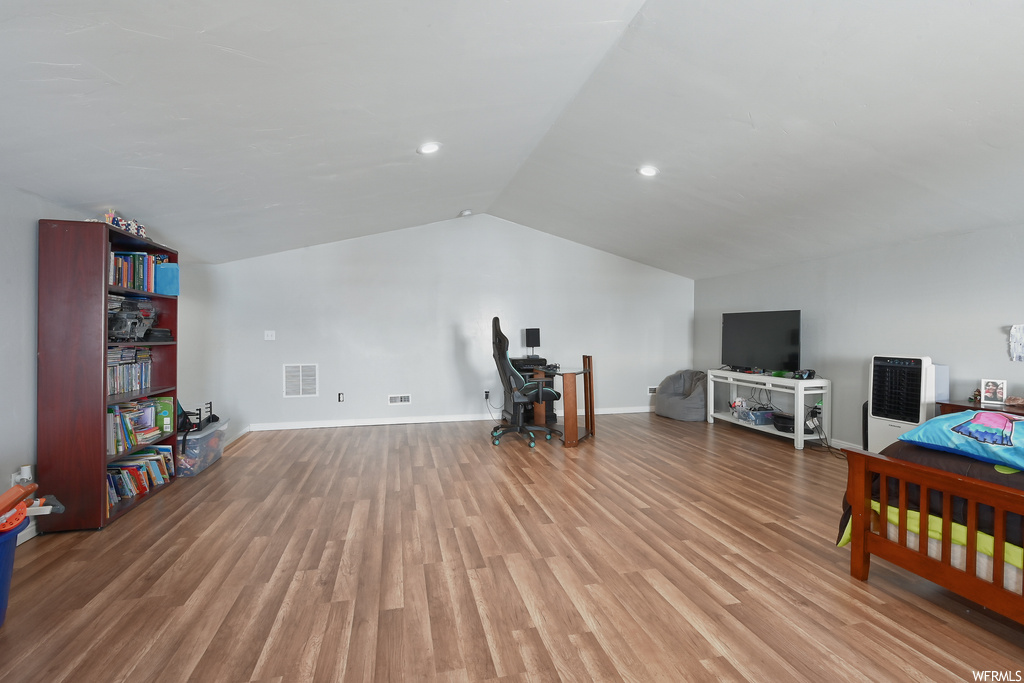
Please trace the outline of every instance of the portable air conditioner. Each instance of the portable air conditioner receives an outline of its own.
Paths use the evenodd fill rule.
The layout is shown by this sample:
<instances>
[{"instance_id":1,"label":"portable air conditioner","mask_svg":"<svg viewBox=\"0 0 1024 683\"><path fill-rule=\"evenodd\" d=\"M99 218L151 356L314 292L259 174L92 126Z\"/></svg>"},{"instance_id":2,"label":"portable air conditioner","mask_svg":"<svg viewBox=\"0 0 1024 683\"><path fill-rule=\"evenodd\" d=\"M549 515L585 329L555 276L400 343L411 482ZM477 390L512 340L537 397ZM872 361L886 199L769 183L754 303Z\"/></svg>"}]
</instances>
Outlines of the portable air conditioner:
<instances>
[{"instance_id":1,"label":"portable air conditioner","mask_svg":"<svg viewBox=\"0 0 1024 683\"><path fill-rule=\"evenodd\" d=\"M914 428L934 416L935 406L935 368L929 357L906 357L872 356L869 377L869 396L867 416L867 441L868 451L877 452L896 441L900 435Z\"/></svg>"}]
</instances>

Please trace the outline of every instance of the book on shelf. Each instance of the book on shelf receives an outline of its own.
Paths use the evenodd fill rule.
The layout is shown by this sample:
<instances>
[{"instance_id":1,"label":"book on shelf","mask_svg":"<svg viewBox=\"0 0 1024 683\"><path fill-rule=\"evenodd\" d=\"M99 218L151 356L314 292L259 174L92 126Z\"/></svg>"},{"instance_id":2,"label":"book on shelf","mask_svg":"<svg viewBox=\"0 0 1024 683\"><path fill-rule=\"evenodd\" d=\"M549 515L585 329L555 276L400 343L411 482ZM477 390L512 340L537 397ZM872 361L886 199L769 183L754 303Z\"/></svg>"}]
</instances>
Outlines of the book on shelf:
<instances>
[{"instance_id":1,"label":"book on shelf","mask_svg":"<svg viewBox=\"0 0 1024 683\"><path fill-rule=\"evenodd\" d=\"M107 486L107 508L108 514L112 506L117 504L120 499L120 495L118 494L113 474L109 469L106 474Z\"/></svg>"},{"instance_id":2,"label":"book on shelf","mask_svg":"<svg viewBox=\"0 0 1024 683\"><path fill-rule=\"evenodd\" d=\"M174 431L173 421L163 417L158 418L159 413L167 412L167 401L174 402L171 397L156 397L156 398L133 401L107 406L107 455L117 455L129 452L141 445L151 444L162 439Z\"/></svg>"},{"instance_id":3,"label":"book on shelf","mask_svg":"<svg viewBox=\"0 0 1024 683\"><path fill-rule=\"evenodd\" d=\"M168 480L176 476L175 467L174 451L172 445L160 444L155 444L142 449L135 454L136 456L149 458L156 463L163 477Z\"/></svg>"},{"instance_id":4,"label":"book on shelf","mask_svg":"<svg viewBox=\"0 0 1024 683\"><path fill-rule=\"evenodd\" d=\"M136 463L127 462L119 464L118 469L129 474L135 483L137 493L143 493L148 492L151 487L147 469L144 465Z\"/></svg>"},{"instance_id":5,"label":"book on shelf","mask_svg":"<svg viewBox=\"0 0 1024 683\"><path fill-rule=\"evenodd\" d=\"M107 468L108 492L108 499L112 505L123 499L128 499L135 496L134 484L130 484L130 476L128 482L124 478L126 475L117 468Z\"/></svg>"},{"instance_id":6,"label":"book on shelf","mask_svg":"<svg viewBox=\"0 0 1024 683\"><path fill-rule=\"evenodd\" d=\"M107 466L107 472L112 478L114 489L118 500L130 499L149 491L148 475L144 474L142 466L116 463Z\"/></svg>"},{"instance_id":7,"label":"book on shelf","mask_svg":"<svg viewBox=\"0 0 1024 683\"><path fill-rule=\"evenodd\" d=\"M131 252L115 251L110 253L108 268L108 284L149 292L155 292L155 269L157 264L169 262L169 256L164 254L152 254L145 252Z\"/></svg>"},{"instance_id":8,"label":"book on shelf","mask_svg":"<svg viewBox=\"0 0 1024 683\"><path fill-rule=\"evenodd\" d=\"M144 465L148 470L151 485L160 485L170 480L174 475L172 446L167 445L150 447L135 453L129 458L117 461L118 464L125 463L136 465Z\"/></svg>"},{"instance_id":9,"label":"book on shelf","mask_svg":"<svg viewBox=\"0 0 1024 683\"><path fill-rule=\"evenodd\" d=\"M174 398L169 396L160 396L153 399L156 405L156 417L157 423L162 433L166 435L176 432L176 402Z\"/></svg>"},{"instance_id":10,"label":"book on shelf","mask_svg":"<svg viewBox=\"0 0 1024 683\"><path fill-rule=\"evenodd\" d=\"M108 508L121 500L130 499L167 483L174 477L173 448L168 445L154 445L107 465Z\"/></svg>"},{"instance_id":11,"label":"book on shelf","mask_svg":"<svg viewBox=\"0 0 1024 683\"><path fill-rule=\"evenodd\" d=\"M144 391L150 387L152 382L152 351L147 347L127 347L107 346L107 395L112 395L136 391Z\"/></svg>"},{"instance_id":12,"label":"book on shelf","mask_svg":"<svg viewBox=\"0 0 1024 683\"><path fill-rule=\"evenodd\" d=\"M135 497L139 492L138 486L135 480L129 473L126 468L114 467L110 466L107 470L108 475L112 476L112 480L118 499L125 499Z\"/></svg>"},{"instance_id":13,"label":"book on shelf","mask_svg":"<svg viewBox=\"0 0 1024 683\"><path fill-rule=\"evenodd\" d=\"M143 483L145 490L161 485L165 483L165 479L158 466L152 459L141 457L134 457L122 460L115 463L119 468L131 468L135 470Z\"/></svg>"}]
</instances>

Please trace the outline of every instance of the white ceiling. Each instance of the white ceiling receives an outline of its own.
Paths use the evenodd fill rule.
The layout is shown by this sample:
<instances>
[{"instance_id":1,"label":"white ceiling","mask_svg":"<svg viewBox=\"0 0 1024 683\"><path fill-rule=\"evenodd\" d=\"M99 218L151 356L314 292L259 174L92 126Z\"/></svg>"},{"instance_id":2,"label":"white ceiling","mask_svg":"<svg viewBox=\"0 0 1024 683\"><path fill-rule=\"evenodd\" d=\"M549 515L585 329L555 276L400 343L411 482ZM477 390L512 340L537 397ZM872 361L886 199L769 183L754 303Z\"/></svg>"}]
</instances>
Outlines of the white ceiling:
<instances>
[{"instance_id":1,"label":"white ceiling","mask_svg":"<svg viewBox=\"0 0 1024 683\"><path fill-rule=\"evenodd\" d=\"M292 0L140 2L136 0L6 0L0 6L0 182L98 217L109 207L141 221L188 258L216 263L450 219L464 209L486 213L695 279L752 270L777 258L796 261L954 232L1024 223L1024 4L1015 1L899 0L828 3L817 0L429 0ZM420 156L414 149L428 139L444 143L438 155ZM635 173L644 162L663 171L653 180Z\"/></svg>"}]
</instances>

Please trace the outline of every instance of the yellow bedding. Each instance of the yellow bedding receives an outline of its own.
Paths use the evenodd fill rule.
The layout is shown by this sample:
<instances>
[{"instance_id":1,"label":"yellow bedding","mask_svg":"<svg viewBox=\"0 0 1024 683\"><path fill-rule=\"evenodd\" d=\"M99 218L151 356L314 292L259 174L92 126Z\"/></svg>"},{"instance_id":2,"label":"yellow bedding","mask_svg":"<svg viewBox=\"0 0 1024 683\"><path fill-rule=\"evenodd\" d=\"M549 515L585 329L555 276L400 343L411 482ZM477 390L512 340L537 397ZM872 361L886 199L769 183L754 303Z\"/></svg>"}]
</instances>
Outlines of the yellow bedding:
<instances>
[{"instance_id":1,"label":"yellow bedding","mask_svg":"<svg viewBox=\"0 0 1024 683\"><path fill-rule=\"evenodd\" d=\"M1004 561L1020 569L1024 569L1024 548L1005 542L1004 547ZM977 550L990 557L994 556L995 541L992 535L978 531L977 536ZM967 546L967 526L953 522L951 526L951 543L962 546ZM929 538L942 541L942 518L930 514L928 521L928 534ZM907 530L916 534L920 528L920 515L918 511L910 510L907 514ZM850 542L852 535L852 518L847 525L837 545L841 547L846 545ZM887 509L888 523L898 526L899 520L899 508L889 505ZM872 501L872 509L880 515L880 504L876 501Z\"/></svg>"}]
</instances>

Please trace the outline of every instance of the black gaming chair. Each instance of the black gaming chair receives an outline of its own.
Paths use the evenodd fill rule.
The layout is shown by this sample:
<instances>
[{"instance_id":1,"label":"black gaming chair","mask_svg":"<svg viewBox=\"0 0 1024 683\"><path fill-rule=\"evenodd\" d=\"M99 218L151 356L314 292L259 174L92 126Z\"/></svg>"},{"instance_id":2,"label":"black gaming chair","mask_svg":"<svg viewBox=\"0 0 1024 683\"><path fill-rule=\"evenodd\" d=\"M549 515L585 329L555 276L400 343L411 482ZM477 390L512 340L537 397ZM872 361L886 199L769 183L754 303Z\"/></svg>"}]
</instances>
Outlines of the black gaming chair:
<instances>
[{"instance_id":1,"label":"black gaming chair","mask_svg":"<svg viewBox=\"0 0 1024 683\"><path fill-rule=\"evenodd\" d=\"M502 437L508 433L517 433L527 440L531 448L535 446L534 432L543 432L547 440L552 439L552 433L560 433L545 426L524 424L524 407L539 400L548 401L557 400L562 396L550 386L552 379L525 379L515 368L508 357L509 341L501 330L498 317L494 317L492 323L492 337L493 355L504 390L504 401L502 409L502 416L508 425L495 427L491 433L492 443L498 445Z\"/></svg>"}]
</instances>

